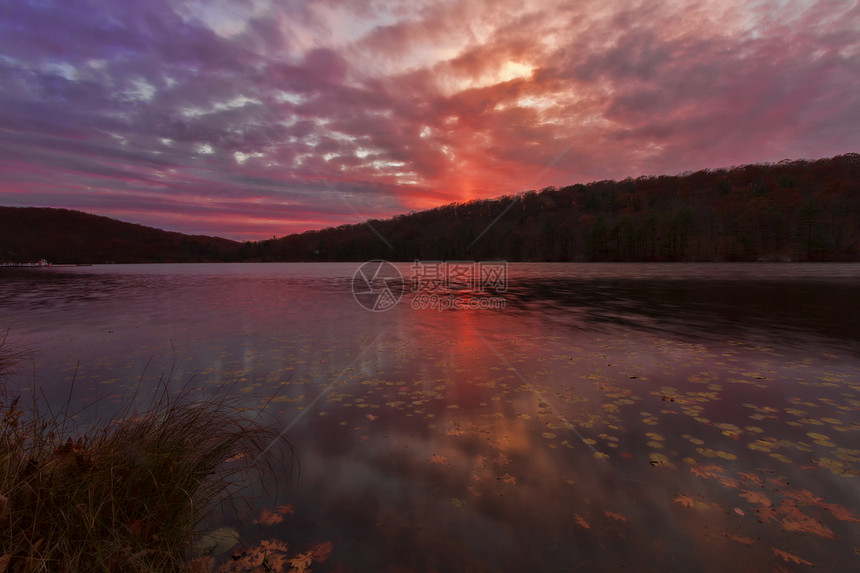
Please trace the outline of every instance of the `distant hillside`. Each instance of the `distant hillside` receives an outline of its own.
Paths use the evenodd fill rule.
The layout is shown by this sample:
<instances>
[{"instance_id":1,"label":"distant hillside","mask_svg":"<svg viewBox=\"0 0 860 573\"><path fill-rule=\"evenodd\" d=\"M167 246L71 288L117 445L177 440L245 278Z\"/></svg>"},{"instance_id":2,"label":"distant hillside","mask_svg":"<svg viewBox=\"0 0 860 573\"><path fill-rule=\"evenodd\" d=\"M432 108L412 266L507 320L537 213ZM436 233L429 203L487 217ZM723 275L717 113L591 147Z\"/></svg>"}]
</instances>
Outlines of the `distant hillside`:
<instances>
[{"instance_id":1,"label":"distant hillside","mask_svg":"<svg viewBox=\"0 0 860 573\"><path fill-rule=\"evenodd\" d=\"M860 155L852 153L827 159L790 161L684 173L679 175L596 182L527 192L516 196L454 204L384 220L303 233L246 245L246 255L259 260L362 261L377 258L402 261L419 260L598 261L745 261L768 260L818 261L860 261Z\"/></svg>"},{"instance_id":2,"label":"distant hillside","mask_svg":"<svg viewBox=\"0 0 860 573\"><path fill-rule=\"evenodd\" d=\"M500 198L456 203L425 211L256 242L241 243L213 237L183 235L69 210L0 207L0 261L25 262L45 258L54 263L249 261L364 261L377 258L395 261L432 260L583 261L860 261L860 155L852 153L827 159L790 161L693 172L672 176L652 176L548 188Z\"/></svg>"},{"instance_id":3,"label":"distant hillside","mask_svg":"<svg viewBox=\"0 0 860 573\"><path fill-rule=\"evenodd\" d=\"M44 258L55 264L171 262L224 261L238 259L241 244L230 240L205 236L192 236L119 221L105 217L65 209L0 207L0 262L34 262Z\"/></svg>"}]
</instances>

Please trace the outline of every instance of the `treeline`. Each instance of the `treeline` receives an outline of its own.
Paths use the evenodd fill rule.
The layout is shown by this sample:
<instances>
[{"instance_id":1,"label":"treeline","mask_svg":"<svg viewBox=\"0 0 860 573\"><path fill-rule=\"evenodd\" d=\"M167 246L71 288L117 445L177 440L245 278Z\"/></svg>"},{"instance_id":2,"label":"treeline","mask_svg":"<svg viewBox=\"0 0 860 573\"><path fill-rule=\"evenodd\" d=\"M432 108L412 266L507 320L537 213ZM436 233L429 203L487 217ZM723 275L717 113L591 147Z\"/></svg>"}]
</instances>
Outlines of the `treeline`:
<instances>
[{"instance_id":1,"label":"treeline","mask_svg":"<svg viewBox=\"0 0 860 573\"><path fill-rule=\"evenodd\" d=\"M0 262L36 262L43 258L54 264L140 263L148 262L190 262L238 260L241 243L214 237L185 235L66 209L0 207Z\"/></svg>"},{"instance_id":2,"label":"treeline","mask_svg":"<svg viewBox=\"0 0 860 573\"><path fill-rule=\"evenodd\" d=\"M852 153L827 159L790 161L684 173L676 176L652 176L548 188L500 198L457 203L387 219L302 233L265 241L241 243L213 237L184 235L69 210L0 207L0 263L37 261L43 257L54 263L249 261L364 261L377 258L397 261L426 260L589 261L856 261L860 260L860 155Z\"/></svg>"},{"instance_id":3,"label":"treeline","mask_svg":"<svg viewBox=\"0 0 860 573\"><path fill-rule=\"evenodd\" d=\"M243 257L259 260L321 261L362 261L376 258L405 261L416 260L601 261L745 261L768 260L816 261L858 261L860 252L860 155L852 153L827 159L790 161L684 173L676 176L652 176L548 188L500 198L457 203L387 219L291 235L283 238L243 245Z\"/></svg>"}]
</instances>

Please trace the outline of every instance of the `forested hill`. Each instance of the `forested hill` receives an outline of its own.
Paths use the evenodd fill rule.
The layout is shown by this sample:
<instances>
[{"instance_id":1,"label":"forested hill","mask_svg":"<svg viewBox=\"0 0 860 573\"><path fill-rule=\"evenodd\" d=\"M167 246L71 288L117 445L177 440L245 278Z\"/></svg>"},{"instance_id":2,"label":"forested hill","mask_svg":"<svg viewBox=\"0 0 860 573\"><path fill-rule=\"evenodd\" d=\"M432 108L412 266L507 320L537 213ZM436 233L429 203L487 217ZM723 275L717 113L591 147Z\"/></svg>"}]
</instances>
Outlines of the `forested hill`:
<instances>
[{"instance_id":1,"label":"forested hill","mask_svg":"<svg viewBox=\"0 0 860 573\"><path fill-rule=\"evenodd\" d=\"M61 209L0 207L0 262L35 262L43 258L54 264L165 262L186 262L232 260L238 260L241 243L214 237L185 235L80 212Z\"/></svg>"},{"instance_id":2,"label":"forested hill","mask_svg":"<svg viewBox=\"0 0 860 573\"><path fill-rule=\"evenodd\" d=\"M860 154L848 154L827 159L788 161L685 173L678 175L595 182L445 206L389 219L302 233L265 241L240 243L215 237L185 235L62 209L0 207L0 263L37 261L43 257L54 263L248 261L364 261L376 258L398 261L427 260L591 261L745 261L768 260L817 261L860 261Z\"/></svg>"},{"instance_id":3,"label":"forested hill","mask_svg":"<svg viewBox=\"0 0 860 573\"><path fill-rule=\"evenodd\" d=\"M628 178L622 181L603 181L527 192L519 195L454 204L384 220L303 233L251 245L248 255L258 259L285 260L362 261L377 258L402 261L419 260L595 261L745 261L768 260L818 261L860 261L860 155L852 153L827 159L787 161L684 173L674 176Z\"/></svg>"}]
</instances>

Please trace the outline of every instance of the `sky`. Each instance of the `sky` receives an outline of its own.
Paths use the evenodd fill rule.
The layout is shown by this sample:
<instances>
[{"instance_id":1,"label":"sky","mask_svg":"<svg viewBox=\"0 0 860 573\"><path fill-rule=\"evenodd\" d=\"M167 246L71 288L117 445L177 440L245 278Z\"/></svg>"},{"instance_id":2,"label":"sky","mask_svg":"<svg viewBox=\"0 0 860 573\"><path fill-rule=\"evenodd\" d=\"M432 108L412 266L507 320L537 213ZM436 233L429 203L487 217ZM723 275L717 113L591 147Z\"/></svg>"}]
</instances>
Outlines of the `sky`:
<instances>
[{"instance_id":1,"label":"sky","mask_svg":"<svg viewBox=\"0 0 860 573\"><path fill-rule=\"evenodd\" d=\"M509 0L391 1L355 0L6 0L0 4L0 205L71 208L170 230L252 240L396 215L441 205L577 183L791 159L827 157L860 150L860 11L858 0Z\"/></svg>"}]
</instances>

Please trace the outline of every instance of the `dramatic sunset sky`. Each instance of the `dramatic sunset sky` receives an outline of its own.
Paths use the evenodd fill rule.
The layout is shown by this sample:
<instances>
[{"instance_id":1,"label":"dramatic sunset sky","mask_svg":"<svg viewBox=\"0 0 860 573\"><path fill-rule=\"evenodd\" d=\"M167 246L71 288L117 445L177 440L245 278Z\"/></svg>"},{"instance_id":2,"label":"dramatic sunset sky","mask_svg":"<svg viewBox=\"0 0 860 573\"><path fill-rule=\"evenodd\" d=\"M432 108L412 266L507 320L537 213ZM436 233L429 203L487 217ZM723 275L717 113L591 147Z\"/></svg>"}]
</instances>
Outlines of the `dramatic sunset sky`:
<instances>
[{"instance_id":1,"label":"dramatic sunset sky","mask_svg":"<svg viewBox=\"0 0 860 573\"><path fill-rule=\"evenodd\" d=\"M6 0L0 3L0 205L66 207L177 231L249 240L382 217L458 201L589 181L664 174L758 162L823 157L860 150L860 7L856 0L462 0L437 1L311 0Z\"/></svg>"}]
</instances>

